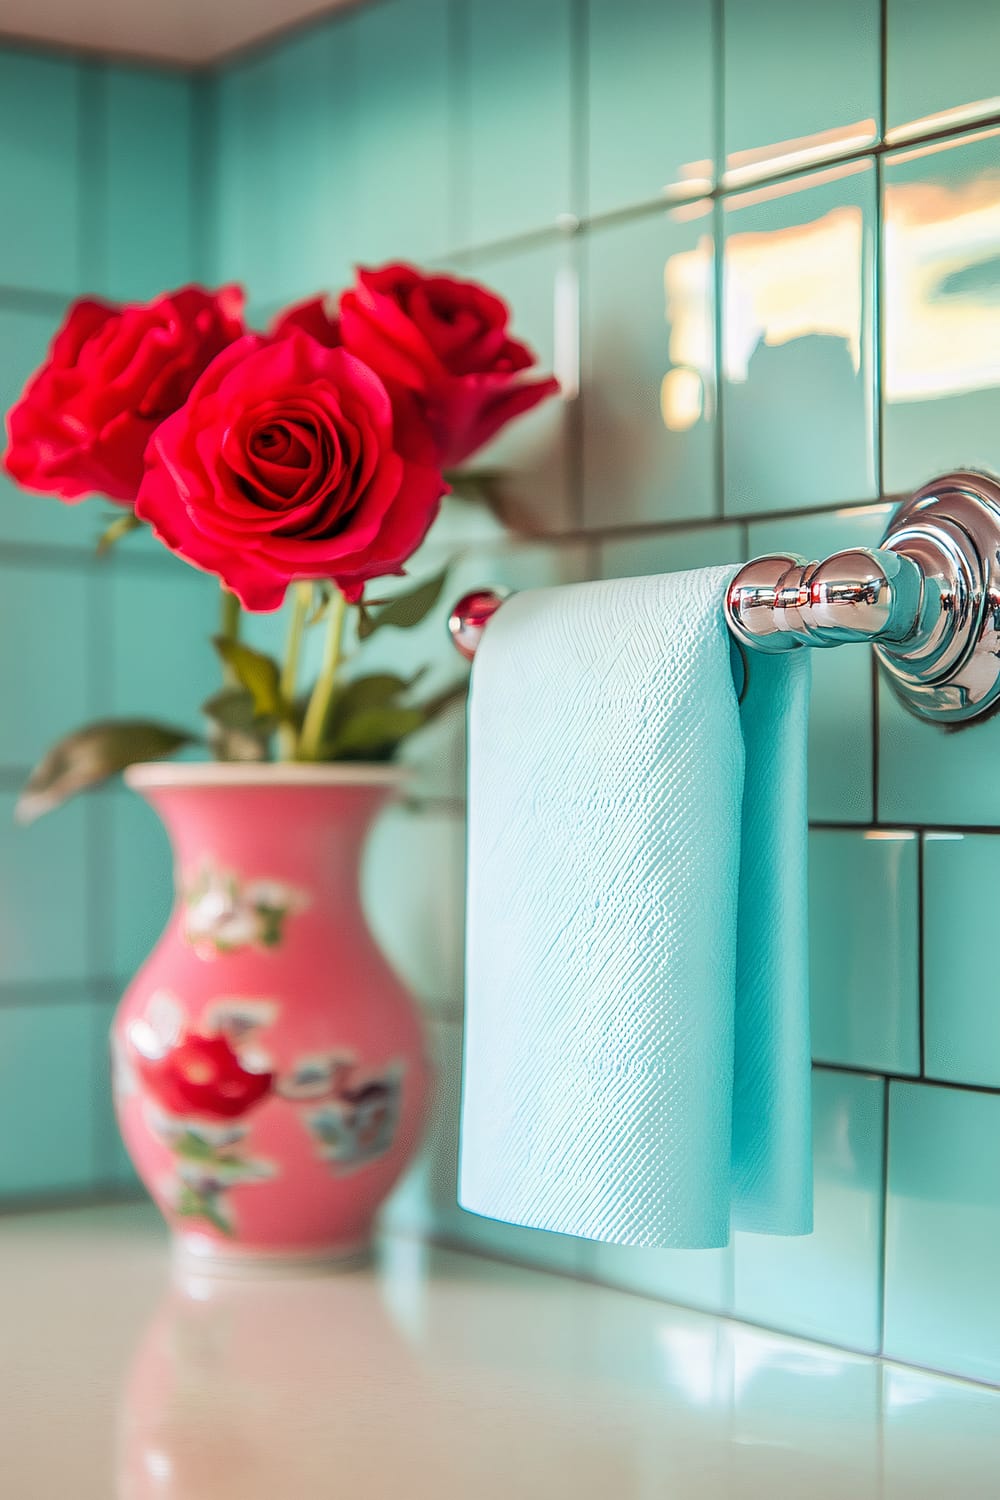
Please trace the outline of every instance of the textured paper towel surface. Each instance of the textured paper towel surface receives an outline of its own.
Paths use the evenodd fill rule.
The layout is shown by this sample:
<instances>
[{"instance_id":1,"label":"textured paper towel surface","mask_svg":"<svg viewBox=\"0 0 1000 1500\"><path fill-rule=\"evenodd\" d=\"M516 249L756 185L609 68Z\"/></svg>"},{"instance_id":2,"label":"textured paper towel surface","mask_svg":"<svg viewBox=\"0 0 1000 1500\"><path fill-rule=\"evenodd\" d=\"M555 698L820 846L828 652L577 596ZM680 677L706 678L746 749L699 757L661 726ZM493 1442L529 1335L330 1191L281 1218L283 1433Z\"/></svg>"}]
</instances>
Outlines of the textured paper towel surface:
<instances>
[{"instance_id":1,"label":"textured paper towel surface","mask_svg":"<svg viewBox=\"0 0 1000 1500\"><path fill-rule=\"evenodd\" d=\"M466 1209L510 1222L619 1243L703 1247L726 1244L732 1225L803 1233L810 1221L809 1059L805 945L805 735L808 654L753 659L743 711L737 701L721 602L732 568L536 591L513 597L491 622L476 656L470 705L470 804L467 987L460 1200Z\"/></svg>"}]
</instances>

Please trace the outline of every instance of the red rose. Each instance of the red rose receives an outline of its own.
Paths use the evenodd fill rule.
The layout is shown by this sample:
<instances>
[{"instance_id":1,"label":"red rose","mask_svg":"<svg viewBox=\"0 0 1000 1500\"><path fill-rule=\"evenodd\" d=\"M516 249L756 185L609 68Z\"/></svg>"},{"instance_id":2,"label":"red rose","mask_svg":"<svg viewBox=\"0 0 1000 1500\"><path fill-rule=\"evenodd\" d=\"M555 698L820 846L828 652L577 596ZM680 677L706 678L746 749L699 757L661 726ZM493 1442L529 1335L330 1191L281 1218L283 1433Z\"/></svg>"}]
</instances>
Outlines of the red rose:
<instances>
[{"instance_id":1,"label":"red rose","mask_svg":"<svg viewBox=\"0 0 1000 1500\"><path fill-rule=\"evenodd\" d=\"M145 305L118 306L86 298L73 304L47 358L8 417L9 444L3 460L8 473L26 488L53 493L69 502L96 491L123 503L132 503L140 485L146 443L158 423L181 405L198 377L219 351L243 334L243 293L235 286L212 292L189 286Z\"/></svg>"},{"instance_id":2,"label":"red rose","mask_svg":"<svg viewBox=\"0 0 1000 1500\"><path fill-rule=\"evenodd\" d=\"M150 444L136 512L168 547L195 565L217 574L250 611L279 608L291 580L317 578L332 579L350 601L359 599L367 579L397 572L427 534L446 486L437 467L410 458L420 447L419 434L402 431L383 383L373 371L344 349L327 349L305 334L294 330L278 340L249 335L222 353L199 380L183 408L161 425Z\"/></svg>"},{"instance_id":3,"label":"red rose","mask_svg":"<svg viewBox=\"0 0 1000 1500\"><path fill-rule=\"evenodd\" d=\"M243 1067L229 1040L224 1036L189 1034L159 1059L136 1056L136 1068L146 1088L169 1113L182 1116L190 1114L230 1119L243 1115L267 1096L273 1086L274 1074L249 1071Z\"/></svg>"},{"instance_id":4,"label":"red rose","mask_svg":"<svg viewBox=\"0 0 1000 1500\"><path fill-rule=\"evenodd\" d=\"M477 283L442 275L429 276L406 264L392 264L376 270L359 269L354 288L344 293L340 303L340 337L344 346L375 369L392 390L401 387L417 396L437 445L440 461L446 466L458 464L495 435L506 423L558 391L558 382L552 377L529 381L523 373L536 363L531 349L507 335L508 306L498 297Z\"/></svg>"},{"instance_id":5,"label":"red rose","mask_svg":"<svg viewBox=\"0 0 1000 1500\"><path fill-rule=\"evenodd\" d=\"M333 348L341 345L339 317L330 313L327 298L320 296L293 305L282 312L272 322L270 332L273 337L282 337L295 330L307 333L327 347Z\"/></svg>"}]
</instances>

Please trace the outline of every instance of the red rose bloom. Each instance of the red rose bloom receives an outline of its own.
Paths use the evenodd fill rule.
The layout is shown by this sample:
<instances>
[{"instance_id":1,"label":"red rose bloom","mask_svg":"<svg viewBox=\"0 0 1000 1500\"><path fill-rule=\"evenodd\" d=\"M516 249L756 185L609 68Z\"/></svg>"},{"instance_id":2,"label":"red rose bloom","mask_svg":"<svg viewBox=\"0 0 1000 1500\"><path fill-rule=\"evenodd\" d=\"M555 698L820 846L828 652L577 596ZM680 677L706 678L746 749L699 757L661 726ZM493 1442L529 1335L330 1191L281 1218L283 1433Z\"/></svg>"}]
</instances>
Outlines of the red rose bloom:
<instances>
[{"instance_id":1,"label":"red rose bloom","mask_svg":"<svg viewBox=\"0 0 1000 1500\"><path fill-rule=\"evenodd\" d=\"M243 1067L229 1040L223 1035L209 1036L189 1034L161 1058L136 1057L136 1068L145 1086L167 1112L176 1115L195 1115L231 1119L243 1115L266 1097L272 1089L275 1074L249 1071Z\"/></svg>"},{"instance_id":2,"label":"red rose bloom","mask_svg":"<svg viewBox=\"0 0 1000 1500\"><path fill-rule=\"evenodd\" d=\"M354 288L344 293L340 303L340 337L344 346L376 370L393 392L400 387L416 396L434 437L441 462L446 466L458 464L495 435L506 423L558 391L558 382L552 377L530 380L523 373L536 363L531 349L508 336L508 305L479 284L443 275L425 275L407 264L392 264L376 270L359 269Z\"/></svg>"},{"instance_id":3,"label":"red rose bloom","mask_svg":"<svg viewBox=\"0 0 1000 1500\"><path fill-rule=\"evenodd\" d=\"M242 317L243 294L236 286L212 292L190 286L144 305L119 306L85 298L73 304L47 358L8 417L9 444L3 460L8 473L26 488L53 493L69 502L96 491L123 503L133 502L142 479L144 450L156 425L183 403L194 383L216 354L244 332Z\"/></svg>"},{"instance_id":4,"label":"red rose bloom","mask_svg":"<svg viewBox=\"0 0 1000 1500\"><path fill-rule=\"evenodd\" d=\"M282 337L295 330L308 333L324 346L331 348L339 347L341 343L339 317L330 313L327 299L321 296L303 301L287 308L272 321L270 332L272 337Z\"/></svg>"},{"instance_id":5,"label":"red rose bloom","mask_svg":"<svg viewBox=\"0 0 1000 1500\"><path fill-rule=\"evenodd\" d=\"M296 579L331 578L350 601L360 599L367 579L398 572L428 531L446 486L437 467L410 458L421 446L418 433L402 431L403 415L395 416L385 385L371 369L345 350L325 348L309 335L293 330L278 340L249 335L223 352L200 378L184 406L158 428L151 442L135 511L168 547L193 564L218 575L251 611L273 610L281 605L288 584Z\"/></svg>"}]
</instances>

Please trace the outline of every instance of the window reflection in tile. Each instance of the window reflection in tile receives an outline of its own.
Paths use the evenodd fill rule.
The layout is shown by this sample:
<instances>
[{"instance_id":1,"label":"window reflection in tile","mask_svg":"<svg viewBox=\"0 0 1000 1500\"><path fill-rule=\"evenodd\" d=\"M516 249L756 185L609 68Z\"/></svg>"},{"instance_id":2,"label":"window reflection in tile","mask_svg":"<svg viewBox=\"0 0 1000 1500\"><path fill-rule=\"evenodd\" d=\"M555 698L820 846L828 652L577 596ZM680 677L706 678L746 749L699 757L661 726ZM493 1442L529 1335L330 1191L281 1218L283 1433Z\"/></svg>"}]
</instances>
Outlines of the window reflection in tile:
<instances>
[{"instance_id":1,"label":"window reflection in tile","mask_svg":"<svg viewBox=\"0 0 1000 1500\"><path fill-rule=\"evenodd\" d=\"M727 512L744 514L875 499L873 311L874 293L874 169L864 160L740 194L725 200L723 321L724 437Z\"/></svg>"},{"instance_id":2,"label":"window reflection in tile","mask_svg":"<svg viewBox=\"0 0 1000 1500\"><path fill-rule=\"evenodd\" d=\"M594 230L588 238L584 306L584 519L589 528L711 517L716 505L715 463L714 252L712 204L699 200L658 214Z\"/></svg>"},{"instance_id":3,"label":"window reflection in tile","mask_svg":"<svg viewBox=\"0 0 1000 1500\"><path fill-rule=\"evenodd\" d=\"M1000 373L1000 131L993 131L894 154L886 159L884 197L884 266L883 295L885 338L883 385L886 488L892 493L918 486L935 472L954 467L1000 467L1000 441L996 419Z\"/></svg>"}]
</instances>

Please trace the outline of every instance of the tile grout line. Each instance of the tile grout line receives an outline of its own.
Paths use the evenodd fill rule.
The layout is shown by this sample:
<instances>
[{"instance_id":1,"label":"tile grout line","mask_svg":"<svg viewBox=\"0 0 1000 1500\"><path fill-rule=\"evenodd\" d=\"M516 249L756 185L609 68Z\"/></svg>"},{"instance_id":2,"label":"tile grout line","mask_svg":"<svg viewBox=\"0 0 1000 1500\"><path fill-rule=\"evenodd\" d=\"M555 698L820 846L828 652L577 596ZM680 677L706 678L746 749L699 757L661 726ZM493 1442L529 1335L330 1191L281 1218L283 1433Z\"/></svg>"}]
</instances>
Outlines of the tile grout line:
<instances>
[{"instance_id":1,"label":"tile grout line","mask_svg":"<svg viewBox=\"0 0 1000 1500\"><path fill-rule=\"evenodd\" d=\"M721 521L726 515L726 459L724 437L725 380L724 375L724 306L726 279L725 264L724 214L720 202L715 202L712 210L713 241L713 340L715 403L715 429L713 451L715 492L714 501L714 518ZM713 135L713 160L716 173L720 170L725 154L725 49L724 0L714 0L712 11L712 67L715 93L712 125Z\"/></svg>"},{"instance_id":2,"label":"tile grout line","mask_svg":"<svg viewBox=\"0 0 1000 1500\"><path fill-rule=\"evenodd\" d=\"M917 836L917 946L918 1000L918 1062L920 1078L926 1077L926 1036L925 1019L926 1015L925 940L925 837L922 833Z\"/></svg>"},{"instance_id":3,"label":"tile grout line","mask_svg":"<svg viewBox=\"0 0 1000 1500\"><path fill-rule=\"evenodd\" d=\"M886 1076L883 1081L883 1101L881 1183L882 1201L881 1205L878 1286L878 1350L881 1355L885 1351L887 1247L889 1188L889 1175L891 1084L890 1078Z\"/></svg>"},{"instance_id":4,"label":"tile grout line","mask_svg":"<svg viewBox=\"0 0 1000 1500\"><path fill-rule=\"evenodd\" d=\"M585 388L586 351L583 345L583 318L584 298L590 271L587 241L572 246L572 263L575 274L576 308L576 398L564 404L564 449L569 510L579 531L585 531L586 507L584 462ZM571 17L573 32L570 47L570 203L582 213L589 204L590 187L586 128L589 106L589 17L585 0L572 0Z\"/></svg>"}]
</instances>

